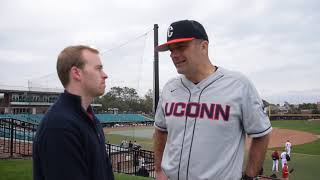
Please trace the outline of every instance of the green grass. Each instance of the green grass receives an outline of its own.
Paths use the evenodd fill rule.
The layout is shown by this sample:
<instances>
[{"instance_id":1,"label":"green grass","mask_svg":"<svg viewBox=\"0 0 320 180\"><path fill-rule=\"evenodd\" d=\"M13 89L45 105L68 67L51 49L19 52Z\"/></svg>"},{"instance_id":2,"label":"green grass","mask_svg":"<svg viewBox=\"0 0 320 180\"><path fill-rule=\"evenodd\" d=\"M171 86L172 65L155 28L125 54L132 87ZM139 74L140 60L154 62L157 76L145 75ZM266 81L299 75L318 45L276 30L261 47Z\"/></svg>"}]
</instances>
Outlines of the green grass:
<instances>
[{"instance_id":1,"label":"green grass","mask_svg":"<svg viewBox=\"0 0 320 180\"><path fill-rule=\"evenodd\" d=\"M297 120L280 120L276 121L271 121L273 127L275 127L285 129L291 129L295 130L304 131L320 135L320 123L315 121Z\"/></svg>"},{"instance_id":2,"label":"green grass","mask_svg":"<svg viewBox=\"0 0 320 180\"><path fill-rule=\"evenodd\" d=\"M129 141L131 140L132 142L136 141L137 143L141 145L142 149L149 150L153 151L153 142L152 137L148 138L139 137L127 136L116 134L111 134L109 133L104 135L106 136L106 141L110 141L108 142L112 144L116 144L120 145L122 140L127 139L125 140ZM140 129L153 129L153 127L146 127L144 128L139 128L135 129L136 131ZM130 128L129 126L128 129L123 131L128 131L132 130L131 126ZM114 129L114 131L121 131L121 130Z\"/></svg>"},{"instance_id":3,"label":"green grass","mask_svg":"<svg viewBox=\"0 0 320 180\"><path fill-rule=\"evenodd\" d=\"M115 179L118 180L151 180L152 178L141 177L137 176L133 176L119 173L115 173Z\"/></svg>"},{"instance_id":4,"label":"green grass","mask_svg":"<svg viewBox=\"0 0 320 180\"><path fill-rule=\"evenodd\" d=\"M0 179L3 180L31 180L32 178L32 161L30 160L0 160Z\"/></svg>"},{"instance_id":5,"label":"green grass","mask_svg":"<svg viewBox=\"0 0 320 180\"><path fill-rule=\"evenodd\" d=\"M30 160L0 160L0 179L3 180L32 180L32 161ZM115 173L115 179L118 180L151 180L151 178L147 178L143 177L133 176L119 173Z\"/></svg>"}]
</instances>

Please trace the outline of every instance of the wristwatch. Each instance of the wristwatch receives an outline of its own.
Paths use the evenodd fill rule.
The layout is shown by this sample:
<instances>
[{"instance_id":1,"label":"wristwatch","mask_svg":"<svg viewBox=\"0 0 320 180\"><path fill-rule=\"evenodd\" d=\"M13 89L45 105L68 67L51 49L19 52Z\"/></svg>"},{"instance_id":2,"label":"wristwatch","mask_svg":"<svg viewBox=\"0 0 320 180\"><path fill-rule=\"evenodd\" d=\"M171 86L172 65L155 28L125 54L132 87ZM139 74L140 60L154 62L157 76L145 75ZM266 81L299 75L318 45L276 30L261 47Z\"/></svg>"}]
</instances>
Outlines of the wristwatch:
<instances>
[{"instance_id":1,"label":"wristwatch","mask_svg":"<svg viewBox=\"0 0 320 180\"><path fill-rule=\"evenodd\" d=\"M242 180L259 180L259 178L257 177L251 177L245 174L244 174L242 178Z\"/></svg>"}]
</instances>

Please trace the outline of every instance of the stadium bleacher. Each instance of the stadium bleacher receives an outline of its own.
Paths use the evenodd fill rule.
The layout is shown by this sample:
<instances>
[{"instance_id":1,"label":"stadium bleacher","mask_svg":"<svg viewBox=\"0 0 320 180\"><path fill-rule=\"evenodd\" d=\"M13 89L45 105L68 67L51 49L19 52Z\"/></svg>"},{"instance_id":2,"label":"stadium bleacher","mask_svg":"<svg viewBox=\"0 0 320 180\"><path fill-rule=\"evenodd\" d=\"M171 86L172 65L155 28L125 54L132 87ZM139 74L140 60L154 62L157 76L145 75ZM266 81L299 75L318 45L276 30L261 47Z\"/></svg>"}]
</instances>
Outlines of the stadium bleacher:
<instances>
[{"instance_id":1,"label":"stadium bleacher","mask_svg":"<svg viewBox=\"0 0 320 180\"><path fill-rule=\"evenodd\" d=\"M97 118L102 122L100 123L123 123L132 122L136 123L141 122L149 122L154 120L140 114L96 114ZM0 114L0 118L10 118L19 120L32 123L36 123L36 124L40 123L41 119L43 118L44 114Z\"/></svg>"},{"instance_id":2,"label":"stadium bleacher","mask_svg":"<svg viewBox=\"0 0 320 180\"><path fill-rule=\"evenodd\" d=\"M44 114L0 114L0 118L10 118L23 121L31 123L36 123L36 124L40 123L41 119L43 118Z\"/></svg>"},{"instance_id":3,"label":"stadium bleacher","mask_svg":"<svg viewBox=\"0 0 320 180\"><path fill-rule=\"evenodd\" d=\"M151 119L142 115L138 114L96 114L96 115L101 122L104 123L112 122L115 123L135 122L146 122L153 121L153 119Z\"/></svg>"}]
</instances>

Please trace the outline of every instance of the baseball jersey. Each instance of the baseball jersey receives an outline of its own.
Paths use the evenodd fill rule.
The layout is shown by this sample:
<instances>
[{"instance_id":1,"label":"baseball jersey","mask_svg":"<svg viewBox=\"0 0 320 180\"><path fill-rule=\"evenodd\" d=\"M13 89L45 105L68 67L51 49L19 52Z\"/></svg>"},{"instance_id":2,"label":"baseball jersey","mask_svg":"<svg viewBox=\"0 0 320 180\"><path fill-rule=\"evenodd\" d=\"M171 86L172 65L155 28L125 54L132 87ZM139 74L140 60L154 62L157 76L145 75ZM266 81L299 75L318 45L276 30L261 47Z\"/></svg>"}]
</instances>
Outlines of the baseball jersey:
<instances>
[{"instance_id":1,"label":"baseball jersey","mask_svg":"<svg viewBox=\"0 0 320 180\"><path fill-rule=\"evenodd\" d=\"M285 145L287 151L289 151L291 148L291 143L290 142L286 142Z\"/></svg>"},{"instance_id":2,"label":"baseball jersey","mask_svg":"<svg viewBox=\"0 0 320 180\"><path fill-rule=\"evenodd\" d=\"M282 152L280 156L282 160L283 163L286 163L287 161L286 157L287 153L286 152Z\"/></svg>"},{"instance_id":3,"label":"baseball jersey","mask_svg":"<svg viewBox=\"0 0 320 180\"><path fill-rule=\"evenodd\" d=\"M248 79L240 73L229 71L223 68L219 67L216 72L212 74L197 84L195 84L187 79L183 75L167 82L163 89L158 105L155 118L155 127L160 130L167 132L167 140L162 159L161 166L164 172L170 180L206 180L211 179L228 180L241 179L242 166L244 155L244 146L246 133L253 138L263 136L271 132L272 128L269 120L263 109L263 103L256 90Z\"/></svg>"}]
</instances>

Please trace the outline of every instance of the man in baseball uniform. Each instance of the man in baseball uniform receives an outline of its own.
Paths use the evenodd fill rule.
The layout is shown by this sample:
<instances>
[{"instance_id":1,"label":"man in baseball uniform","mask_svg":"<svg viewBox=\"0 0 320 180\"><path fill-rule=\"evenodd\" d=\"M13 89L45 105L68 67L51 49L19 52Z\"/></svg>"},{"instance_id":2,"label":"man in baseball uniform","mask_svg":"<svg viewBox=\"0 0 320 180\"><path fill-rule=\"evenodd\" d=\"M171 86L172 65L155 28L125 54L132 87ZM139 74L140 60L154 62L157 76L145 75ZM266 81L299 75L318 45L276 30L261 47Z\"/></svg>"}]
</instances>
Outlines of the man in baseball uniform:
<instances>
[{"instance_id":1,"label":"man in baseball uniform","mask_svg":"<svg viewBox=\"0 0 320 180\"><path fill-rule=\"evenodd\" d=\"M290 141L288 139L287 142L285 144L285 149L288 155L290 156L291 151L291 147L292 145Z\"/></svg>"},{"instance_id":2,"label":"man in baseball uniform","mask_svg":"<svg viewBox=\"0 0 320 180\"><path fill-rule=\"evenodd\" d=\"M158 51L170 50L170 56L180 76L167 82L162 91L157 108L155 119L155 138L154 142L156 179L161 180L165 179L176 180L226 180L255 179L261 169L269 140L269 134L272 129L269 119L263 110L263 103L252 83L243 75L212 64L208 56L208 36L203 26L198 22L191 20L173 22L168 28L167 37L167 42L157 47ZM246 134L253 138L250 148L248 161L243 178L242 176L242 167L244 156L244 146Z\"/></svg>"},{"instance_id":3,"label":"man in baseball uniform","mask_svg":"<svg viewBox=\"0 0 320 180\"><path fill-rule=\"evenodd\" d=\"M285 151L283 152L282 152L280 156L282 164L282 168L285 166L283 165L287 163L287 156L286 158L287 152Z\"/></svg>"}]
</instances>

